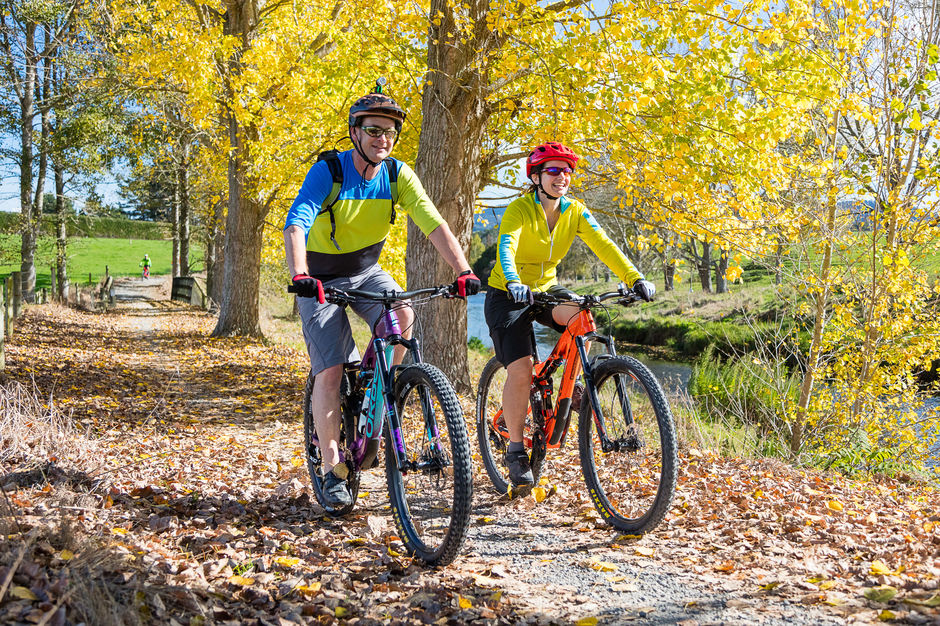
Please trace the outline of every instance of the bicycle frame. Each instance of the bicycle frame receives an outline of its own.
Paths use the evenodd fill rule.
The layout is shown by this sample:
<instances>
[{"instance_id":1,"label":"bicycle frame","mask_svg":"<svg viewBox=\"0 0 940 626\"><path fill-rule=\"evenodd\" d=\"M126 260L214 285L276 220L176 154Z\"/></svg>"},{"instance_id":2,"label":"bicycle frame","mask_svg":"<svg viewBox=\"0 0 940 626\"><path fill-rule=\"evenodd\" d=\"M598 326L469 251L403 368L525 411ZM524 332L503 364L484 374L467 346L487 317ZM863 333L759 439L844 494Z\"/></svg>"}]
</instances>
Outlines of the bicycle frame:
<instances>
[{"instance_id":1,"label":"bicycle frame","mask_svg":"<svg viewBox=\"0 0 940 626\"><path fill-rule=\"evenodd\" d=\"M395 464L402 473L426 469L435 464L432 460L420 463L402 461L408 458L401 431L401 421L396 402L393 384L396 367L389 365L395 346L402 345L411 353L414 363L422 362L418 338L406 339L401 333L401 328L393 307L386 305L382 316L373 329L372 337L359 366L358 377L359 385L371 370L372 377L368 389L362 390L370 396L370 405L366 423L362 428L356 428L355 435L351 448L356 466L361 468L366 459L369 441L380 441L385 423L388 423L393 444L392 449L385 451L394 455ZM440 446L436 422L426 424L428 440ZM431 399L426 390L422 402L430 404Z\"/></svg>"},{"instance_id":2,"label":"bicycle frame","mask_svg":"<svg viewBox=\"0 0 940 626\"><path fill-rule=\"evenodd\" d=\"M607 356L617 356L612 338L598 333L594 317L590 309L582 307L569 323L547 358L534 364L533 393L538 393L539 397L531 402L528 411L530 415L534 406L541 407L543 423L542 430L547 439L547 449L557 449L564 445L570 424L572 396L577 378L583 372L585 383L585 391L589 396L599 437L606 452L617 445L609 440L603 414L596 393L591 364L588 354L588 343L595 341L605 346ZM563 362L564 369L557 398L553 410L550 399L552 391L552 375ZM618 395L626 415L630 415L629 400L621 382L617 380ZM493 428L508 438L508 431L498 423L502 413L501 409L493 416ZM531 447L532 442L530 437L525 437L525 443Z\"/></svg>"}]
</instances>

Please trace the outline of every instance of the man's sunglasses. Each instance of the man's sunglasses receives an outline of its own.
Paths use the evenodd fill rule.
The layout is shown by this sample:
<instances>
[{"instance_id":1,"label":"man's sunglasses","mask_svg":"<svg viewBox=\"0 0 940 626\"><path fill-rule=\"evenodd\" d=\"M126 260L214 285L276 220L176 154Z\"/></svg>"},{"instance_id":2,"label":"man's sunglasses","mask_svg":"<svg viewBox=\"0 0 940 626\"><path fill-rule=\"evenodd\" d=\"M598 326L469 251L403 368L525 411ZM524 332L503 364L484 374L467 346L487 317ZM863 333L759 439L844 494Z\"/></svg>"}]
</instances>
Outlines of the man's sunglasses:
<instances>
[{"instance_id":1,"label":"man's sunglasses","mask_svg":"<svg viewBox=\"0 0 940 626\"><path fill-rule=\"evenodd\" d=\"M570 174L574 172L574 169L570 167L553 167L546 167L542 169L542 172L550 175L551 176L557 176L563 173Z\"/></svg>"},{"instance_id":2,"label":"man's sunglasses","mask_svg":"<svg viewBox=\"0 0 940 626\"><path fill-rule=\"evenodd\" d=\"M383 135L393 141L399 134L397 130L393 128L384 128L372 126L362 126L361 128L363 132L372 137L377 138Z\"/></svg>"}]
</instances>

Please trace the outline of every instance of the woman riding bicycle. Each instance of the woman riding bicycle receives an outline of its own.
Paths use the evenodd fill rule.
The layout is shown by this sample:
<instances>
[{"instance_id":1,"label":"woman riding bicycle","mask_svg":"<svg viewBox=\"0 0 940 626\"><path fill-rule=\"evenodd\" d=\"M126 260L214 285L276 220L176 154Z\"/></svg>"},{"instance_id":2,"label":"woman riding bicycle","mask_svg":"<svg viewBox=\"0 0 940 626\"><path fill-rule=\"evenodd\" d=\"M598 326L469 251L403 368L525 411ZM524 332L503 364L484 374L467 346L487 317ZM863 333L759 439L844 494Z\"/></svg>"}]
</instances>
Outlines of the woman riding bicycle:
<instances>
[{"instance_id":1,"label":"woman riding bicycle","mask_svg":"<svg viewBox=\"0 0 940 626\"><path fill-rule=\"evenodd\" d=\"M533 302L532 291L568 291L557 285L556 267L568 252L577 234L625 284L632 284L635 293L649 302L655 294L655 286L645 278L607 235L583 203L566 196L579 157L573 150L553 140L533 148L526 162L526 173L532 184L528 192L508 205L500 225L498 243L498 261L491 274L485 302L485 316L498 360L507 370L502 400L503 413L510 439L505 459L514 493L522 494L535 483L523 441L524 423L534 365L534 347L531 340L532 323L519 312ZM535 320L562 333L568 323L578 312L578 306L562 304L539 314Z\"/></svg>"}]
</instances>

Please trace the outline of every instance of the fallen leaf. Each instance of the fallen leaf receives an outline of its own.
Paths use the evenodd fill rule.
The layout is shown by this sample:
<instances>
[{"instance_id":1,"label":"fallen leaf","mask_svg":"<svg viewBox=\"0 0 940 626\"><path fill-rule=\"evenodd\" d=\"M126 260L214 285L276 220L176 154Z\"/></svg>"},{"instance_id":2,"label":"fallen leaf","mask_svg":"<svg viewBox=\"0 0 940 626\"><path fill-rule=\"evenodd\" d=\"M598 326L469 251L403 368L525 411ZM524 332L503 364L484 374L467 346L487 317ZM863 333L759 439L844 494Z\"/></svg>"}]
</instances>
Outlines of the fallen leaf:
<instances>
[{"instance_id":1,"label":"fallen leaf","mask_svg":"<svg viewBox=\"0 0 940 626\"><path fill-rule=\"evenodd\" d=\"M872 588L868 588L863 591L863 595L868 599L874 602L885 603L889 602L897 595L898 591L897 589L889 585L882 585Z\"/></svg>"},{"instance_id":2,"label":"fallen leaf","mask_svg":"<svg viewBox=\"0 0 940 626\"><path fill-rule=\"evenodd\" d=\"M649 547L643 546L635 546L634 548L635 554L646 557L652 557L655 553L657 549Z\"/></svg>"},{"instance_id":3,"label":"fallen leaf","mask_svg":"<svg viewBox=\"0 0 940 626\"><path fill-rule=\"evenodd\" d=\"M317 581L312 583L309 585L300 585L294 588L301 593L309 596L316 595L321 589L321 582Z\"/></svg>"},{"instance_id":4,"label":"fallen leaf","mask_svg":"<svg viewBox=\"0 0 940 626\"><path fill-rule=\"evenodd\" d=\"M457 597L458 602L458 606L462 609L468 609L473 606L471 600L462 596L458 594Z\"/></svg>"},{"instance_id":5,"label":"fallen leaf","mask_svg":"<svg viewBox=\"0 0 940 626\"><path fill-rule=\"evenodd\" d=\"M250 586L255 583L255 579L239 575L234 575L228 578L228 582L241 586Z\"/></svg>"},{"instance_id":6,"label":"fallen leaf","mask_svg":"<svg viewBox=\"0 0 940 626\"><path fill-rule=\"evenodd\" d=\"M827 508L833 511L841 512L844 508L842 503L836 500L829 500L827 503Z\"/></svg>"},{"instance_id":7,"label":"fallen leaf","mask_svg":"<svg viewBox=\"0 0 940 626\"><path fill-rule=\"evenodd\" d=\"M872 562L870 569L870 573L873 575L893 575L895 572L888 567L884 562L879 559Z\"/></svg>"},{"instance_id":8,"label":"fallen leaf","mask_svg":"<svg viewBox=\"0 0 940 626\"><path fill-rule=\"evenodd\" d=\"M38 600L37 596L29 589L23 586L13 586L10 590L10 595L20 599L27 600Z\"/></svg>"},{"instance_id":9,"label":"fallen leaf","mask_svg":"<svg viewBox=\"0 0 940 626\"><path fill-rule=\"evenodd\" d=\"M595 626L598 622L598 617L585 617L576 621L575 624L577 626Z\"/></svg>"}]
</instances>

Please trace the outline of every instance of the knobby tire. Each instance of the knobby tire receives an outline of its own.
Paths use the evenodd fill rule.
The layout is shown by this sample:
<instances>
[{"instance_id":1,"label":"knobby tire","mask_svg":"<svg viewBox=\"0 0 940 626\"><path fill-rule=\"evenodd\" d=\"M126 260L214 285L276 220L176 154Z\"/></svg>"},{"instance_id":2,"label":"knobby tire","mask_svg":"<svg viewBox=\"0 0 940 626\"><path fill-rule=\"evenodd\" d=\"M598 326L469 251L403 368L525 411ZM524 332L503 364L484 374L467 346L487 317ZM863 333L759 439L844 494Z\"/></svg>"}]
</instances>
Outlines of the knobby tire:
<instances>
[{"instance_id":1,"label":"knobby tire","mask_svg":"<svg viewBox=\"0 0 940 626\"><path fill-rule=\"evenodd\" d=\"M303 414L305 453L308 468L316 500L330 516L343 516L352 511L355 506L359 488L360 476L351 462L346 463L349 474L348 484L352 499L351 504L334 509L327 504L323 494L322 459L319 447L313 442L315 435L315 425L311 409L311 400L315 376L308 375L304 393ZM351 385L345 372L341 384L341 412L343 419L341 423L338 444L345 459L350 459L347 447L347 433L351 432L350 425L355 424L354 415L359 406L351 407Z\"/></svg>"},{"instance_id":2,"label":"knobby tire","mask_svg":"<svg viewBox=\"0 0 940 626\"><path fill-rule=\"evenodd\" d=\"M633 357L617 357L597 362L594 372L594 382L609 437L624 444L621 450L602 452L589 393L583 395L578 434L580 460L590 498L605 521L620 531L638 534L650 531L662 521L670 506L675 491L678 460L674 422L661 386L647 367ZM625 410L617 389L618 379L629 401ZM632 413L632 427L629 417Z\"/></svg>"},{"instance_id":3,"label":"knobby tire","mask_svg":"<svg viewBox=\"0 0 940 626\"><path fill-rule=\"evenodd\" d=\"M393 433L389 427L385 430L386 460L386 474L393 516L401 538L408 552L430 565L446 565L454 560L464 540L469 523L472 500L472 478L470 448L465 420L452 385L440 370L428 363L417 363L400 370L394 382L395 396L402 427L401 434L409 461L420 464L423 468L402 473L395 462ZM437 425L440 445L432 445L428 433L428 425Z\"/></svg>"},{"instance_id":4,"label":"knobby tire","mask_svg":"<svg viewBox=\"0 0 940 626\"><path fill-rule=\"evenodd\" d=\"M485 469L495 489L502 494L508 494L510 483L508 473L504 458L508 445L508 439L493 429L493 417L502 407L502 395L507 371L494 357L489 360L483 370L478 387L476 410L476 425L478 444ZM529 448L531 469L537 485L542 470L546 454L546 438L537 426L541 423L541 419L532 420L532 416L538 408L529 406L532 412L526 417L525 438L533 442L534 450Z\"/></svg>"}]
</instances>

